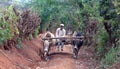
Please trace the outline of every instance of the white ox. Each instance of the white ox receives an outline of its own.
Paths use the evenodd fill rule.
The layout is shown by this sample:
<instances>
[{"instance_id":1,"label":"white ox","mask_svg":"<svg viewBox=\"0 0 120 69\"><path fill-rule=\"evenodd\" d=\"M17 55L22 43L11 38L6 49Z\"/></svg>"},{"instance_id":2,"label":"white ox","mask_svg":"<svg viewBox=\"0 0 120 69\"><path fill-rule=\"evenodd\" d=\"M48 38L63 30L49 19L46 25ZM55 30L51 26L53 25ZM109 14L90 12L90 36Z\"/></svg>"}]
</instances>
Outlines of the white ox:
<instances>
[{"instance_id":1,"label":"white ox","mask_svg":"<svg viewBox=\"0 0 120 69\"><path fill-rule=\"evenodd\" d=\"M48 53L50 49L50 45L51 46L56 44L56 39L52 39L48 40L44 40L44 51L43 49L44 53L44 59L47 60L48 60ZM47 31L44 35L43 39L44 38L55 38L54 34L49 31Z\"/></svg>"}]
</instances>

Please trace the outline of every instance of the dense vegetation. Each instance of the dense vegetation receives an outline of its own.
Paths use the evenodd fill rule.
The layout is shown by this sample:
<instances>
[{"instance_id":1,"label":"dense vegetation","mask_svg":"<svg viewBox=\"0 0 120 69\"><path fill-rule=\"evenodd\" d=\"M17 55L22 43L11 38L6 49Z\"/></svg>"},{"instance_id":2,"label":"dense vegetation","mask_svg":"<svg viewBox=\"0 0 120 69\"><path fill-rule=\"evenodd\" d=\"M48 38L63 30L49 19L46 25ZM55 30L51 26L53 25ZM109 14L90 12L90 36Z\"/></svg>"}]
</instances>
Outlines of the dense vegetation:
<instances>
[{"instance_id":1,"label":"dense vegetation","mask_svg":"<svg viewBox=\"0 0 120 69\"><path fill-rule=\"evenodd\" d=\"M41 17L41 21L40 26L35 29L34 29L36 33L35 33L37 36L38 31L41 32L46 31L44 30L48 29L53 32L54 32L61 22L65 24L65 27L68 31L69 29L73 31L75 31L74 30L83 32L86 38L85 43L86 45L91 47L96 53L97 57L101 57L101 64L105 64L100 67L106 68L107 67L117 60L120 60L117 58L120 58L120 44L119 46L120 40L120 22L119 24L120 18L120 1L118 0L28 0L25 1L21 1L25 3L21 3L19 0L19 3L14 4L15 0L14 2L13 0L14 8L15 7L17 7L19 11L23 11L26 9L28 9L32 11L32 12L36 12ZM7 40L11 39L14 35L13 33L17 32L21 33L20 32L15 24L17 17L14 13L15 12L10 9L10 5L8 9L11 12L5 12L5 13L1 11L0 16L0 44L2 44ZM10 20L7 20L1 18L5 16L9 16L10 18ZM11 20L15 20L15 21L10 22L12 21ZM7 0L5 1L6 3L7 1ZM10 1L12 1L12 0L8 0ZM28 34L27 36L29 36ZM4 9L3 10L4 12ZM16 27L13 27L14 26ZM32 33L33 35L33 32ZM17 2L17 0L16 1Z\"/></svg>"}]
</instances>

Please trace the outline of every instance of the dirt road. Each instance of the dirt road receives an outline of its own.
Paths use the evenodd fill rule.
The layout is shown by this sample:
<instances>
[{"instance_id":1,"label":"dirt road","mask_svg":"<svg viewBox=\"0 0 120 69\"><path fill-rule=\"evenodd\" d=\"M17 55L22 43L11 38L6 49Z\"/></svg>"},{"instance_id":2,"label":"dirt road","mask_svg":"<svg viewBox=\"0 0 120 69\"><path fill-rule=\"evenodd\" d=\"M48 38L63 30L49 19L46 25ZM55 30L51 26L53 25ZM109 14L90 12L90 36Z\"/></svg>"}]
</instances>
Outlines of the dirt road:
<instances>
[{"instance_id":1,"label":"dirt road","mask_svg":"<svg viewBox=\"0 0 120 69\"><path fill-rule=\"evenodd\" d=\"M95 63L96 64L95 60L93 63L93 59L89 56L92 56L92 53L91 52L87 52L85 49L85 47L82 47L79 53L78 59L73 59L72 56L72 46L70 45L65 45L64 47L64 51L60 52L62 51L57 51L57 49L55 48L52 49L52 51L50 51L51 56L50 54L49 58L50 56L50 60L48 62L44 61L38 63L38 65L33 68L38 69L95 69L96 67Z\"/></svg>"},{"instance_id":2,"label":"dirt road","mask_svg":"<svg viewBox=\"0 0 120 69\"><path fill-rule=\"evenodd\" d=\"M78 55L78 59L73 59L72 56L72 46L70 45L65 45L64 47L64 51L60 52L62 51L57 51L56 47L53 47L51 51L50 52L50 60L48 62L39 60L40 58L39 54L38 56L39 47L42 47L42 42L41 44L39 39L35 39L32 41L25 41L24 40L25 44L21 50L17 50L12 52L10 51L2 51L5 53L0 53L0 69L98 69L97 66L99 66L97 61L94 58L94 52L93 52L86 46L82 46L80 50ZM21 53L22 52L24 53ZM6 55L3 55L4 54Z\"/></svg>"}]
</instances>

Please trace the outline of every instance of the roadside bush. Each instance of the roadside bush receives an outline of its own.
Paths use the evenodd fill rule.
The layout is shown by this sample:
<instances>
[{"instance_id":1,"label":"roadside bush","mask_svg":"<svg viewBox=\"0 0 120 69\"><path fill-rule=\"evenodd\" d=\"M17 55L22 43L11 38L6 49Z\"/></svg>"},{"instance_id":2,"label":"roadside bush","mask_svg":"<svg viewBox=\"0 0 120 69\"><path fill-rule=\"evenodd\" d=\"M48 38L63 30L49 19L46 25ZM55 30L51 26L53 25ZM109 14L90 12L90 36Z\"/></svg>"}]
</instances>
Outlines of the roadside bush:
<instances>
[{"instance_id":1,"label":"roadside bush","mask_svg":"<svg viewBox=\"0 0 120 69\"><path fill-rule=\"evenodd\" d=\"M109 67L117 61L120 61L120 47L119 46L115 48L113 48L106 53L104 57L104 58L101 59L101 68L104 69L109 69Z\"/></svg>"}]
</instances>

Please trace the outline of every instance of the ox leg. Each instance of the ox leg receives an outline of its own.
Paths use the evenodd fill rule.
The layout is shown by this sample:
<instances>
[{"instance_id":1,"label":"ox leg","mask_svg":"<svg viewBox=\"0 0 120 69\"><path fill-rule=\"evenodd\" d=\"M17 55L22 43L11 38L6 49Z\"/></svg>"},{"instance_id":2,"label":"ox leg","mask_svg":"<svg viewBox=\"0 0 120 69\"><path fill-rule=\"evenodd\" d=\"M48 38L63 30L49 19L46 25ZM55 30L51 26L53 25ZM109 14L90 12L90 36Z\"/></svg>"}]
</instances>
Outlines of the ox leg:
<instances>
[{"instance_id":1,"label":"ox leg","mask_svg":"<svg viewBox=\"0 0 120 69\"><path fill-rule=\"evenodd\" d=\"M49 41L45 41L44 44L44 58L47 62L49 60L48 55L49 49L49 45L50 47Z\"/></svg>"},{"instance_id":2,"label":"ox leg","mask_svg":"<svg viewBox=\"0 0 120 69\"><path fill-rule=\"evenodd\" d=\"M73 58L75 58L76 60L78 51L77 45L73 45Z\"/></svg>"}]
</instances>

